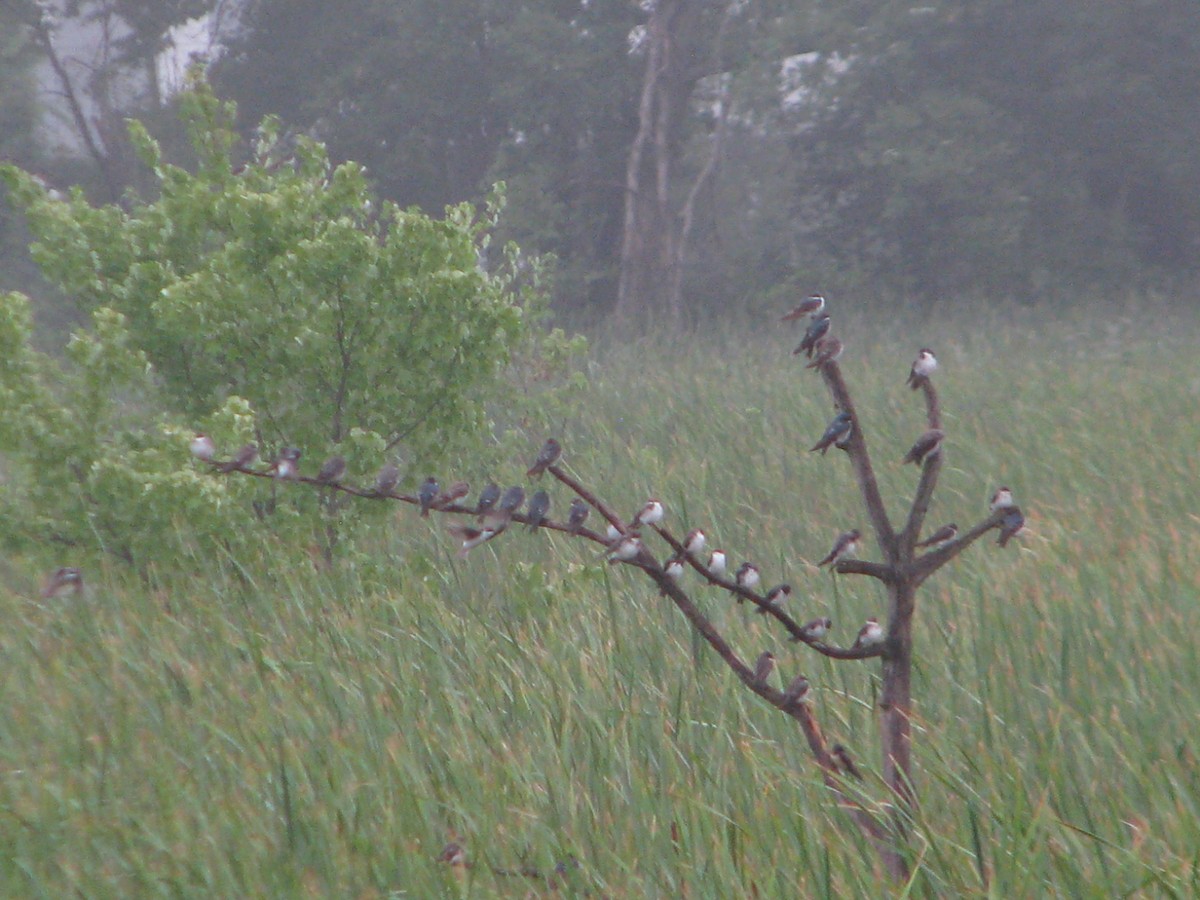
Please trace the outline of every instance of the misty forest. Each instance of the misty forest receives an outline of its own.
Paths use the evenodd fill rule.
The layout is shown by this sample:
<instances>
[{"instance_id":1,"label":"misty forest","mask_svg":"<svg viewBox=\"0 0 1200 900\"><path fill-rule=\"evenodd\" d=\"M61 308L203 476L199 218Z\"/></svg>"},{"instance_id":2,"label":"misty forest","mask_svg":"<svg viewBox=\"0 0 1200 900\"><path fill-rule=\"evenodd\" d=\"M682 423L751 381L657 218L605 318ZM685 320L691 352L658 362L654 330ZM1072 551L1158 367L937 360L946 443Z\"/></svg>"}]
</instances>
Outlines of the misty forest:
<instances>
[{"instance_id":1,"label":"misty forest","mask_svg":"<svg viewBox=\"0 0 1200 900\"><path fill-rule=\"evenodd\" d=\"M3 608L0 740L0 895L8 897L1200 897L1200 651L1200 123L1200 7L1191 0L848 2L757 0L11 0L0 5L0 604Z\"/></svg>"}]
</instances>

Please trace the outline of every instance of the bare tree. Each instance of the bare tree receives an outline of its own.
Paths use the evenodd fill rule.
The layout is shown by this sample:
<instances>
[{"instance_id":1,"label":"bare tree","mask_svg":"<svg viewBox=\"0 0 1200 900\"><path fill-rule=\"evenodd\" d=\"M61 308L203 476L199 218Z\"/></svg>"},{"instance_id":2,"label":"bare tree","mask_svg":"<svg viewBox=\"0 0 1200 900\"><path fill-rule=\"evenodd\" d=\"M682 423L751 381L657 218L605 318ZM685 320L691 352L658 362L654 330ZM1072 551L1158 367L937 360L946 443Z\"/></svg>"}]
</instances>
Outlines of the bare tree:
<instances>
[{"instance_id":1,"label":"bare tree","mask_svg":"<svg viewBox=\"0 0 1200 900\"><path fill-rule=\"evenodd\" d=\"M824 781L848 817L876 849L887 870L898 883L908 879L907 826L917 805L911 750L913 627L916 591L933 574L990 531L999 528L1001 548L1024 527L1024 518L1007 487L996 491L989 514L965 532L946 524L923 542L919 539L945 457L941 404L931 376L938 365L931 351L922 350L909 376L909 385L924 398L926 428L903 459L919 465L919 480L905 521L898 529L888 518L869 454L866 431L838 363L844 345L825 326L822 338L805 342L814 358L808 367L821 373L837 414L814 450L839 450L846 455L858 485L861 501L882 556L881 562L857 558L858 530L844 533L826 560L837 574L868 576L882 583L887 597L886 625L869 618L853 644L843 647L828 641L828 620L797 623L778 600L786 585L764 592L745 570L730 578L723 563L703 554L704 538L695 531L681 539L665 526L663 505L653 499L627 522L595 492L562 468L558 441L548 440L529 471L531 478L547 472L577 495L567 521L545 519L543 512L519 513L525 492L513 487L496 507L498 494L473 506L460 502L460 490L436 496L437 484L432 479L423 486L423 496L393 494L394 472L381 474L376 487L364 488L299 476L295 480L366 497L393 499L450 514L463 514L478 518L451 524L450 531L461 543L461 555L499 536L514 522L556 531L606 547L610 562L637 568L649 578L748 689L797 722ZM863 777L844 744L829 742L817 719L805 676L784 677L785 690L775 689L768 679L776 660L768 651L752 662L740 658L724 635L698 607L678 578L685 567L774 620L792 641L828 658L849 663L879 658L881 667L879 747L887 802L871 808L858 799L865 786L849 787ZM264 471L208 460L218 470L234 470L261 477L274 477L270 469ZM649 537L660 539L671 551L664 560L650 549ZM602 532L584 526L591 510L604 520Z\"/></svg>"}]
</instances>

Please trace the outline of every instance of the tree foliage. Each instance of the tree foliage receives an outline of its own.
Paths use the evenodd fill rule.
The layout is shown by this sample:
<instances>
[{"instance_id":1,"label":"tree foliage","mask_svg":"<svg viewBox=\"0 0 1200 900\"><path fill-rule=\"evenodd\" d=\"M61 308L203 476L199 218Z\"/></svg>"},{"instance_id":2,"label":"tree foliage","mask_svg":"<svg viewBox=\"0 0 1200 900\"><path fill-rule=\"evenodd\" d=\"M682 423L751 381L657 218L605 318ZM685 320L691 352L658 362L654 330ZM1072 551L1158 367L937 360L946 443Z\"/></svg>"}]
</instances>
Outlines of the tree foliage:
<instances>
[{"instance_id":1,"label":"tree foliage","mask_svg":"<svg viewBox=\"0 0 1200 900\"><path fill-rule=\"evenodd\" d=\"M3 381L16 409L2 446L33 479L35 459L44 481L71 481L95 517L137 494L132 473L124 490L95 491L96 465L169 473L186 459L185 425L214 432L227 452L252 437L266 454L293 443L313 454L338 450L369 474L399 449L411 464L479 443L488 431L487 405L507 374L513 349L552 372L575 345L557 332L544 336L537 330L539 265L507 247L489 273L480 263L499 210L499 197L483 212L465 203L448 209L443 220L375 200L357 163L330 164L322 145L305 138L285 145L274 120L264 120L246 164L235 164L234 110L200 84L180 104L196 157L195 172L166 162L158 144L136 123L132 141L153 174L158 196L93 207L78 189L66 200L53 199L33 177L7 165L2 172L37 238L31 250L45 276L93 313L93 332L73 337L61 390L54 390L56 365L24 348L29 337L20 300L11 297L6 313L10 349ZM49 519L81 518L51 495L36 498ZM130 409L164 412L155 429L140 415L136 426L125 421ZM155 454L171 457L164 469Z\"/></svg>"}]
</instances>

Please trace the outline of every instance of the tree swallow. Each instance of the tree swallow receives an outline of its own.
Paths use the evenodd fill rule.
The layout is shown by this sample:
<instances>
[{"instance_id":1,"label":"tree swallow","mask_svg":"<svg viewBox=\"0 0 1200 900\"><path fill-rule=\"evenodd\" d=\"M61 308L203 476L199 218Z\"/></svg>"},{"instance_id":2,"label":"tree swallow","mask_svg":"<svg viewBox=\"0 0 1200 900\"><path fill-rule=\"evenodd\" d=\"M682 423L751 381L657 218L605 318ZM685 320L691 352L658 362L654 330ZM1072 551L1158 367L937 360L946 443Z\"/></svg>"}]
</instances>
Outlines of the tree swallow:
<instances>
[{"instance_id":1,"label":"tree swallow","mask_svg":"<svg viewBox=\"0 0 1200 900\"><path fill-rule=\"evenodd\" d=\"M835 743L831 749L831 754L841 770L848 774L859 781L863 780L863 776L854 763L847 749L841 743Z\"/></svg>"},{"instance_id":2,"label":"tree swallow","mask_svg":"<svg viewBox=\"0 0 1200 900\"><path fill-rule=\"evenodd\" d=\"M941 527L937 530L928 538L915 544L916 548L932 547L941 545L953 540L956 538L958 531L956 524L951 523Z\"/></svg>"},{"instance_id":3,"label":"tree swallow","mask_svg":"<svg viewBox=\"0 0 1200 900\"><path fill-rule=\"evenodd\" d=\"M470 487L469 483L464 480L460 480L453 483L449 488L438 497L435 504L437 508L442 508L463 498L469 493Z\"/></svg>"},{"instance_id":4,"label":"tree swallow","mask_svg":"<svg viewBox=\"0 0 1200 900\"><path fill-rule=\"evenodd\" d=\"M323 484L334 484L338 482L346 470L346 460L341 455L335 455L327 459L322 465L316 477L317 481Z\"/></svg>"},{"instance_id":5,"label":"tree swallow","mask_svg":"<svg viewBox=\"0 0 1200 900\"><path fill-rule=\"evenodd\" d=\"M938 367L938 363L933 351L927 348L922 348L912 366L906 383L915 391L920 387L921 383L928 379Z\"/></svg>"},{"instance_id":6,"label":"tree swallow","mask_svg":"<svg viewBox=\"0 0 1200 900\"><path fill-rule=\"evenodd\" d=\"M540 477L550 465L555 464L561 456L562 450L560 443L554 438L550 437L546 441L533 464L527 471L527 477Z\"/></svg>"},{"instance_id":7,"label":"tree swallow","mask_svg":"<svg viewBox=\"0 0 1200 900\"><path fill-rule=\"evenodd\" d=\"M499 509L510 514L516 513L524 503L525 499L525 491L521 486L517 485L509 488L504 492L499 502Z\"/></svg>"},{"instance_id":8,"label":"tree swallow","mask_svg":"<svg viewBox=\"0 0 1200 900\"><path fill-rule=\"evenodd\" d=\"M245 469L253 463L258 455L258 449L256 444L251 443L244 446L228 461L217 466L218 471L225 473L240 469Z\"/></svg>"},{"instance_id":9,"label":"tree swallow","mask_svg":"<svg viewBox=\"0 0 1200 900\"><path fill-rule=\"evenodd\" d=\"M902 465L911 462L920 466L927 456L931 457L940 451L940 447L945 433L940 429L930 429L923 433L917 440L902 460Z\"/></svg>"},{"instance_id":10,"label":"tree swallow","mask_svg":"<svg viewBox=\"0 0 1200 900\"><path fill-rule=\"evenodd\" d=\"M823 640L828 633L832 626L832 620L827 617L812 620L801 627L801 633L806 639L819 641Z\"/></svg>"},{"instance_id":11,"label":"tree swallow","mask_svg":"<svg viewBox=\"0 0 1200 900\"><path fill-rule=\"evenodd\" d=\"M884 642L885 636L883 629L876 618L870 616L860 630L851 649L863 649L873 647Z\"/></svg>"},{"instance_id":12,"label":"tree swallow","mask_svg":"<svg viewBox=\"0 0 1200 900\"><path fill-rule=\"evenodd\" d=\"M302 454L300 449L295 447L282 447L269 470L276 477L282 479L295 479L298 475L298 462Z\"/></svg>"},{"instance_id":13,"label":"tree swallow","mask_svg":"<svg viewBox=\"0 0 1200 900\"><path fill-rule=\"evenodd\" d=\"M843 411L834 417L818 442L811 448L810 452L820 450L823 456L830 446L848 439L853 426L853 419L849 412Z\"/></svg>"},{"instance_id":14,"label":"tree swallow","mask_svg":"<svg viewBox=\"0 0 1200 900\"><path fill-rule=\"evenodd\" d=\"M802 703L807 700L810 690L810 684L807 678L803 675L799 675L791 682L784 692L783 697L783 703L786 707L798 703Z\"/></svg>"},{"instance_id":15,"label":"tree swallow","mask_svg":"<svg viewBox=\"0 0 1200 900\"><path fill-rule=\"evenodd\" d=\"M580 498L576 497L570 504L568 516L568 525L573 532L579 532L590 514L590 508L587 503Z\"/></svg>"},{"instance_id":16,"label":"tree swallow","mask_svg":"<svg viewBox=\"0 0 1200 900\"><path fill-rule=\"evenodd\" d=\"M790 596L792 589L790 585L785 583L772 588L766 595L765 599L768 605L772 607L778 607ZM755 611L760 614L764 614L767 612L766 608L759 606Z\"/></svg>"},{"instance_id":17,"label":"tree swallow","mask_svg":"<svg viewBox=\"0 0 1200 900\"><path fill-rule=\"evenodd\" d=\"M662 521L664 514L664 506L656 499L649 499L635 516L630 526L631 528L638 527L642 525L652 525Z\"/></svg>"},{"instance_id":18,"label":"tree swallow","mask_svg":"<svg viewBox=\"0 0 1200 900\"><path fill-rule=\"evenodd\" d=\"M774 669L775 663L775 655L770 651L763 651L756 660L753 672L753 681L761 685L764 685Z\"/></svg>"},{"instance_id":19,"label":"tree swallow","mask_svg":"<svg viewBox=\"0 0 1200 900\"><path fill-rule=\"evenodd\" d=\"M635 536L618 537L614 543L610 545L609 561L629 562L637 558L642 549L642 542Z\"/></svg>"},{"instance_id":20,"label":"tree swallow","mask_svg":"<svg viewBox=\"0 0 1200 900\"><path fill-rule=\"evenodd\" d=\"M194 457L202 461L211 462L215 455L215 445L210 436L205 433L197 432L190 443L190 451Z\"/></svg>"},{"instance_id":21,"label":"tree swallow","mask_svg":"<svg viewBox=\"0 0 1200 900\"><path fill-rule=\"evenodd\" d=\"M77 567L60 567L48 579L41 593L43 599L57 597L67 593L81 594L83 590L83 580L81 570Z\"/></svg>"},{"instance_id":22,"label":"tree swallow","mask_svg":"<svg viewBox=\"0 0 1200 900\"><path fill-rule=\"evenodd\" d=\"M489 482L481 492L479 496L476 508L476 513L482 516L494 508L501 495L501 490L497 484Z\"/></svg>"},{"instance_id":23,"label":"tree swallow","mask_svg":"<svg viewBox=\"0 0 1200 900\"><path fill-rule=\"evenodd\" d=\"M466 865L466 851L458 842L450 842L443 849L435 861L458 867Z\"/></svg>"},{"instance_id":24,"label":"tree swallow","mask_svg":"<svg viewBox=\"0 0 1200 900\"><path fill-rule=\"evenodd\" d=\"M812 294L800 302L793 310L782 317L780 321L794 321L806 316L815 317L824 310L826 301L821 294Z\"/></svg>"},{"instance_id":25,"label":"tree swallow","mask_svg":"<svg viewBox=\"0 0 1200 900\"><path fill-rule=\"evenodd\" d=\"M1020 534L1025 529L1025 518L1019 507L1011 506L1006 508L1000 524L1000 532L997 543L1004 548L1010 540Z\"/></svg>"},{"instance_id":26,"label":"tree swallow","mask_svg":"<svg viewBox=\"0 0 1200 900\"><path fill-rule=\"evenodd\" d=\"M707 566L707 570L711 575L718 576L723 575L726 570L727 558L724 551L719 549L715 549L711 552Z\"/></svg>"},{"instance_id":27,"label":"tree swallow","mask_svg":"<svg viewBox=\"0 0 1200 900\"><path fill-rule=\"evenodd\" d=\"M547 492L542 489L532 494L527 513L529 519L528 530L535 531L545 520L550 507L550 498Z\"/></svg>"},{"instance_id":28,"label":"tree swallow","mask_svg":"<svg viewBox=\"0 0 1200 900\"><path fill-rule=\"evenodd\" d=\"M806 332L799 346L793 351L793 355L804 353L811 359L816 343L827 334L831 326L831 320L829 314L824 314L818 317L814 317Z\"/></svg>"},{"instance_id":29,"label":"tree swallow","mask_svg":"<svg viewBox=\"0 0 1200 900\"><path fill-rule=\"evenodd\" d=\"M737 585L744 588L751 589L758 585L760 581L760 570L753 563L747 562L743 562L735 572L735 581ZM739 597L737 602L742 602L743 598Z\"/></svg>"},{"instance_id":30,"label":"tree swallow","mask_svg":"<svg viewBox=\"0 0 1200 900\"><path fill-rule=\"evenodd\" d=\"M420 506L420 513L421 517L428 517L430 508L432 507L439 494L440 487L438 481L433 476L429 476L420 486L418 492L418 498Z\"/></svg>"},{"instance_id":31,"label":"tree swallow","mask_svg":"<svg viewBox=\"0 0 1200 900\"><path fill-rule=\"evenodd\" d=\"M377 496L383 496L390 495L399 482L400 476L400 470L394 463L386 463L379 471L375 480L374 491Z\"/></svg>"},{"instance_id":32,"label":"tree swallow","mask_svg":"<svg viewBox=\"0 0 1200 900\"><path fill-rule=\"evenodd\" d=\"M861 533L857 528L839 535L828 555L818 562L818 567L833 564L844 558L855 556L859 550Z\"/></svg>"},{"instance_id":33,"label":"tree swallow","mask_svg":"<svg viewBox=\"0 0 1200 900\"><path fill-rule=\"evenodd\" d=\"M502 518L491 517L480 527L475 527L464 523L454 522L447 525L447 531L462 543L458 553L459 558L465 558L470 550L490 540L502 532L506 526L506 521Z\"/></svg>"},{"instance_id":34,"label":"tree swallow","mask_svg":"<svg viewBox=\"0 0 1200 900\"><path fill-rule=\"evenodd\" d=\"M1015 503L1012 491L1006 486L1002 486L997 489L993 495L990 502L990 511L994 513L1000 510L1015 506Z\"/></svg>"},{"instance_id":35,"label":"tree swallow","mask_svg":"<svg viewBox=\"0 0 1200 900\"><path fill-rule=\"evenodd\" d=\"M832 335L826 335L816 342L815 349L815 355L812 361L807 364L805 368L817 368L827 364L835 362L840 359L844 351L843 341Z\"/></svg>"},{"instance_id":36,"label":"tree swallow","mask_svg":"<svg viewBox=\"0 0 1200 900\"><path fill-rule=\"evenodd\" d=\"M706 544L706 537L703 531L699 529L692 529L687 535L684 542L684 548L687 553L696 556L703 550Z\"/></svg>"}]
</instances>

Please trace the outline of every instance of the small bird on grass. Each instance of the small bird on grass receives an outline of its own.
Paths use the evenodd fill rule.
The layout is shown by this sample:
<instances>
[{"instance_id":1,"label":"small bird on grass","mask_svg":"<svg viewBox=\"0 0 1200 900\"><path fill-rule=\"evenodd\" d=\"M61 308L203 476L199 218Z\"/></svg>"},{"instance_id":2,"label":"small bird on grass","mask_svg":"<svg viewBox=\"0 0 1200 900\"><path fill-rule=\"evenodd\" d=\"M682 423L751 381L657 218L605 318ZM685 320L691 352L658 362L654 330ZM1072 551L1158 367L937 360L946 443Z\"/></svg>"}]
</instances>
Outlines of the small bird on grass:
<instances>
[{"instance_id":1,"label":"small bird on grass","mask_svg":"<svg viewBox=\"0 0 1200 900\"><path fill-rule=\"evenodd\" d=\"M81 569L73 566L59 568L49 576L41 592L41 598L46 599L61 596L68 593L81 594L84 586Z\"/></svg>"},{"instance_id":2,"label":"small bird on grass","mask_svg":"<svg viewBox=\"0 0 1200 900\"><path fill-rule=\"evenodd\" d=\"M548 467L556 463L561 456L562 450L560 443L555 438L549 437L544 444L533 464L527 471L527 477L540 477Z\"/></svg>"}]
</instances>

